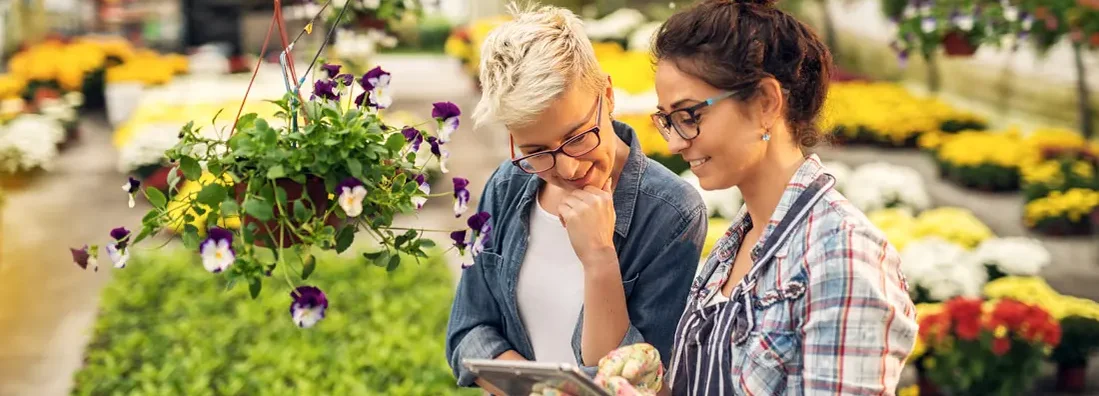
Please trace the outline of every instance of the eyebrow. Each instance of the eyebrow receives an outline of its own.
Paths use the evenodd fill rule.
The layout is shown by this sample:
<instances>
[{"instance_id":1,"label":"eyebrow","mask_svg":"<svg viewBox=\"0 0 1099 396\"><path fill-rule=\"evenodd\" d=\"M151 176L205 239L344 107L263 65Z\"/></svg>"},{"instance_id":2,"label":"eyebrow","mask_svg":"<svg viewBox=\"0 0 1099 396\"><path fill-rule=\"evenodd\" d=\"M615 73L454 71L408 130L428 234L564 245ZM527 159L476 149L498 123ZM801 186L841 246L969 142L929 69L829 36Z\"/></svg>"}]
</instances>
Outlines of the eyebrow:
<instances>
[{"instance_id":1,"label":"eyebrow","mask_svg":"<svg viewBox=\"0 0 1099 396\"><path fill-rule=\"evenodd\" d=\"M677 101L671 104L670 107L673 110L683 107L685 107L684 105L690 102L695 102L700 103L704 101L689 98L685 98ZM664 111L663 107L657 104L657 110Z\"/></svg>"}]
</instances>

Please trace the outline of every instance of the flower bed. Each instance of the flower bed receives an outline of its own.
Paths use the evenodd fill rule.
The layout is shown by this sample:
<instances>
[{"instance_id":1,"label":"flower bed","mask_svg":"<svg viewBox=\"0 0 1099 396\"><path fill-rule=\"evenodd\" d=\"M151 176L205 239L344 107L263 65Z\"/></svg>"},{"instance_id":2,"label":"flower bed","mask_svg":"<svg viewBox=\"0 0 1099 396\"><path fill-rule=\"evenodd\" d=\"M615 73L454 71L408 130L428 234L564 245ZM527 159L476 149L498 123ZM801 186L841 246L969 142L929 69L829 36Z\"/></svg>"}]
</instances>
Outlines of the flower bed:
<instances>
[{"instance_id":1,"label":"flower bed","mask_svg":"<svg viewBox=\"0 0 1099 396\"><path fill-rule=\"evenodd\" d=\"M867 144L885 147L916 147L917 139L923 133L943 131L952 132L986 128L986 121L974 114L958 110L938 99L917 97L898 84L883 82L844 82L831 84L821 120L821 130L830 131L837 142L851 144Z\"/></svg>"},{"instance_id":2,"label":"flower bed","mask_svg":"<svg viewBox=\"0 0 1099 396\"><path fill-rule=\"evenodd\" d=\"M227 294L211 292L222 287L194 268L197 264L188 252L169 252L134 258L134 265L144 267L141 271L119 271L104 292L94 334L86 352L85 365L75 376L74 395L97 395L126 390L166 394L210 395L221 394L328 394L339 395L394 394L408 395L479 394L472 390L458 390L443 358L443 337L452 297L452 280L443 259L435 254L418 264L410 257L401 271L386 274L384 269L366 265L359 260L324 254L318 261L325 270L317 273L317 281L331 284L329 292L339 294L343 303L335 303L324 324L306 332L286 321L271 321L272 317L285 315L289 305L283 295L268 295L251 302L247 290L238 287Z\"/></svg>"}]
</instances>

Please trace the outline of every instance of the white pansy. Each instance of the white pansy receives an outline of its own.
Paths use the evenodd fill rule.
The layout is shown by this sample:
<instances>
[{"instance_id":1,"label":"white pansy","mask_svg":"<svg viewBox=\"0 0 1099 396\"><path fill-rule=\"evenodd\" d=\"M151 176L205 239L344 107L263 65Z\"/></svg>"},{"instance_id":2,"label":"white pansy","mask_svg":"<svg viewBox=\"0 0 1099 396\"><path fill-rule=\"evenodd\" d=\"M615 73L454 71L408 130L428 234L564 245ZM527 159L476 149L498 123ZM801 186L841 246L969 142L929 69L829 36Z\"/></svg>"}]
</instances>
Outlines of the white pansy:
<instances>
[{"instance_id":1,"label":"white pansy","mask_svg":"<svg viewBox=\"0 0 1099 396\"><path fill-rule=\"evenodd\" d=\"M600 19L584 21L584 29L590 39L595 40L617 40L626 39L631 32L645 22L646 18L643 13L635 9L627 8L621 8Z\"/></svg>"},{"instance_id":2,"label":"white pansy","mask_svg":"<svg viewBox=\"0 0 1099 396\"><path fill-rule=\"evenodd\" d=\"M743 198L738 188L734 187L726 189L709 191L702 188L696 175L688 170L681 174L681 177L695 188L701 196L707 208L708 213L708 217L712 217L716 214L721 217L730 220L736 217L740 210L743 203Z\"/></svg>"},{"instance_id":3,"label":"white pansy","mask_svg":"<svg viewBox=\"0 0 1099 396\"><path fill-rule=\"evenodd\" d=\"M349 217L358 217L363 212L363 201L366 195L367 191L362 185L352 187L342 186L338 199L339 205Z\"/></svg>"},{"instance_id":4,"label":"white pansy","mask_svg":"<svg viewBox=\"0 0 1099 396\"><path fill-rule=\"evenodd\" d=\"M380 6L381 2L381 0L361 0L360 4L361 4L363 8L370 10L372 10L376 9Z\"/></svg>"},{"instance_id":5,"label":"white pansy","mask_svg":"<svg viewBox=\"0 0 1099 396\"><path fill-rule=\"evenodd\" d=\"M972 15L962 15L954 18L954 22L957 27L962 30L966 32L970 31L974 28L975 20Z\"/></svg>"},{"instance_id":6,"label":"white pansy","mask_svg":"<svg viewBox=\"0 0 1099 396\"><path fill-rule=\"evenodd\" d=\"M935 31L937 27L936 19L929 17L924 17L921 23L922 32L926 33L930 33Z\"/></svg>"},{"instance_id":7,"label":"white pansy","mask_svg":"<svg viewBox=\"0 0 1099 396\"><path fill-rule=\"evenodd\" d=\"M936 301L944 301L955 296L978 297L987 279L987 273L983 265L976 261L975 255L958 245L937 237L930 237L908 243L901 253L901 268L913 291L919 286L927 290L930 298Z\"/></svg>"},{"instance_id":8,"label":"white pansy","mask_svg":"<svg viewBox=\"0 0 1099 396\"><path fill-rule=\"evenodd\" d=\"M993 238L987 239L980 244L974 252L975 258L980 264L995 265L1003 274L1018 276L1037 276L1041 269L1049 265L1051 261L1050 252L1037 239L1022 237L1006 237L1004 238Z\"/></svg>"},{"instance_id":9,"label":"white pansy","mask_svg":"<svg viewBox=\"0 0 1099 396\"><path fill-rule=\"evenodd\" d=\"M893 165L885 162L874 162L857 167L850 175L844 187L844 195L857 207L865 212L872 211L878 209L896 207L908 207L918 211L930 208L930 198L923 183L923 179L917 171L909 167Z\"/></svg>"},{"instance_id":10,"label":"white pansy","mask_svg":"<svg viewBox=\"0 0 1099 396\"><path fill-rule=\"evenodd\" d=\"M109 243L106 247L109 256L115 268L125 268L126 265L130 256L129 249L127 248L120 248L114 243Z\"/></svg>"}]
</instances>

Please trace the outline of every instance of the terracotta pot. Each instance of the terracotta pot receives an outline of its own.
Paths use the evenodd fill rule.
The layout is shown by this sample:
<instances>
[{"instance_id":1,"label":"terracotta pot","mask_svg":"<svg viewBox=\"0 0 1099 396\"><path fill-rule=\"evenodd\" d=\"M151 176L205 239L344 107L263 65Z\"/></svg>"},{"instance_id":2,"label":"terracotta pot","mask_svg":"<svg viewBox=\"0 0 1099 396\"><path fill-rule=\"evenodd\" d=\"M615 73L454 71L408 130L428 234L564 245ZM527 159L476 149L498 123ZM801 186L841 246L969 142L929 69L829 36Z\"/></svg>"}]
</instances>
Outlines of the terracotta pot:
<instances>
[{"instance_id":1,"label":"terracotta pot","mask_svg":"<svg viewBox=\"0 0 1099 396\"><path fill-rule=\"evenodd\" d=\"M360 15L356 20L355 24L359 27L365 29L385 30L386 26L386 21L378 18L372 15Z\"/></svg>"},{"instance_id":2,"label":"terracotta pot","mask_svg":"<svg viewBox=\"0 0 1099 396\"><path fill-rule=\"evenodd\" d=\"M170 173L171 167L167 166L163 166L158 168L147 176L143 178L142 183L145 186L155 188L163 192L168 191L169 187L168 180L168 176ZM183 180L183 175L181 170L177 170L178 179L176 185L170 187L179 187L179 185Z\"/></svg>"},{"instance_id":3,"label":"terracotta pot","mask_svg":"<svg viewBox=\"0 0 1099 396\"><path fill-rule=\"evenodd\" d=\"M945 35L942 42L945 53L949 56L971 56L977 51L978 46L973 44L963 33L956 31L951 31Z\"/></svg>"},{"instance_id":4,"label":"terracotta pot","mask_svg":"<svg viewBox=\"0 0 1099 396\"><path fill-rule=\"evenodd\" d=\"M304 186L287 178L277 179L275 184L285 190L288 206L293 205L293 201L301 199L305 193L309 198L316 206L312 208L315 216L320 216L327 212L329 205L328 192L323 180L313 176L309 176ZM274 219L266 222L260 221L250 216L245 215L242 220L242 227L248 228L250 224L256 224L257 228L254 233L255 238L253 242L256 246L266 247L266 237L269 229L272 234L271 239L278 240L281 228ZM276 242L285 248L300 242L300 238L288 230L282 234L281 241ZM234 185L234 191L237 201L242 203L247 187L246 181ZM330 216L325 220L325 224L340 228L342 221L336 216ZM272 205L272 211L275 217L281 216L277 205ZM307 201L302 203L308 208L313 205ZM293 218L292 212L289 217Z\"/></svg>"},{"instance_id":5,"label":"terracotta pot","mask_svg":"<svg viewBox=\"0 0 1099 396\"><path fill-rule=\"evenodd\" d=\"M1086 387L1087 368L1086 363L1082 365L1072 365L1058 364L1056 374L1056 391L1070 393L1082 393Z\"/></svg>"}]
</instances>

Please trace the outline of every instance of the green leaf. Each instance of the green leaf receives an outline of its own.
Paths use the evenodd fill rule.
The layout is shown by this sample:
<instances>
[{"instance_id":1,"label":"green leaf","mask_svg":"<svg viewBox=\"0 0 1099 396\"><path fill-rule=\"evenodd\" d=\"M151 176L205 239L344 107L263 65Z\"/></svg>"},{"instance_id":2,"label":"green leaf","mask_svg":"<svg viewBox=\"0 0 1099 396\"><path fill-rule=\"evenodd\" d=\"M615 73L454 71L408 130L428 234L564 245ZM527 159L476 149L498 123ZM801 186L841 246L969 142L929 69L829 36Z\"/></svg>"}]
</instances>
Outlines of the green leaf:
<instances>
[{"instance_id":1,"label":"green leaf","mask_svg":"<svg viewBox=\"0 0 1099 396\"><path fill-rule=\"evenodd\" d=\"M293 207L293 211L295 218L299 221L303 222L309 219L312 214L305 206L302 200L294 200Z\"/></svg>"},{"instance_id":2,"label":"green leaf","mask_svg":"<svg viewBox=\"0 0 1099 396\"><path fill-rule=\"evenodd\" d=\"M159 189L152 187L147 187L145 191L147 200L155 207L159 209L163 209L167 203L167 199L163 193Z\"/></svg>"},{"instance_id":3,"label":"green leaf","mask_svg":"<svg viewBox=\"0 0 1099 396\"><path fill-rule=\"evenodd\" d=\"M222 172L222 165L218 161L212 160L207 162L207 171L214 175L220 175Z\"/></svg>"},{"instance_id":4,"label":"green leaf","mask_svg":"<svg viewBox=\"0 0 1099 396\"><path fill-rule=\"evenodd\" d=\"M433 240L429 239L421 239L417 241L418 245L419 246L423 248L428 249L432 248L436 246L436 244Z\"/></svg>"},{"instance_id":5,"label":"green leaf","mask_svg":"<svg viewBox=\"0 0 1099 396\"><path fill-rule=\"evenodd\" d=\"M397 151L404 147L406 141L403 135L399 133L392 133L387 139L385 143L385 147L391 151Z\"/></svg>"},{"instance_id":6,"label":"green leaf","mask_svg":"<svg viewBox=\"0 0 1099 396\"><path fill-rule=\"evenodd\" d=\"M316 258L312 255L307 255L303 260L303 264L302 279L306 281L315 269L316 265Z\"/></svg>"},{"instance_id":7,"label":"green leaf","mask_svg":"<svg viewBox=\"0 0 1099 396\"><path fill-rule=\"evenodd\" d=\"M222 201L220 205L221 209L221 213L227 216L231 216L239 214L240 207L236 200L229 198L223 201Z\"/></svg>"},{"instance_id":8,"label":"green leaf","mask_svg":"<svg viewBox=\"0 0 1099 396\"><path fill-rule=\"evenodd\" d=\"M200 203L212 207L216 207L228 198L228 192L225 186L218 183L210 183L202 188L197 195L196 200Z\"/></svg>"},{"instance_id":9,"label":"green leaf","mask_svg":"<svg viewBox=\"0 0 1099 396\"><path fill-rule=\"evenodd\" d=\"M253 299L257 298L262 288L262 278L257 277L249 278L249 290L250 294Z\"/></svg>"},{"instance_id":10,"label":"green leaf","mask_svg":"<svg viewBox=\"0 0 1099 396\"><path fill-rule=\"evenodd\" d=\"M395 255L390 256L389 262L388 263L386 267L386 272L391 272L395 270L399 267L400 263L400 256L395 254Z\"/></svg>"},{"instance_id":11,"label":"green leaf","mask_svg":"<svg viewBox=\"0 0 1099 396\"><path fill-rule=\"evenodd\" d=\"M243 208L245 213L261 221L266 221L271 220L274 216L272 206L268 203L255 198L253 198L246 201Z\"/></svg>"},{"instance_id":12,"label":"green leaf","mask_svg":"<svg viewBox=\"0 0 1099 396\"><path fill-rule=\"evenodd\" d=\"M169 191L174 191L176 190L180 180L180 171L179 173L180 168L177 166L173 166L170 170L167 176L167 183L169 187Z\"/></svg>"},{"instance_id":13,"label":"green leaf","mask_svg":"<svg viewBox=\"0 0 1099 396\"><path fill-rule=\"evenodd\" d=\"M388 250L383 250L376 252L369 252L362 254L366 259L375 265L380 266L385 266L388 260L390 254Z\"/></svg>"},{"instance_id":14,"label":"green leaf","mask_svg":"<svg viewBox=\"0 0 1099 396\"><path fill-rule=\"evenodd\" d=\"M282 165L275 165L268 169L266 176L269 179L274 179L281 178L286 176L286 172Z\"/></svg>"},{"instance_id":15,"label":"green leaf","mask_svg":"<svg viewBox=\"0 0 1099 396\"><path fill-rule=\"evenodd\" d=\"M354 240L355 228L354 224L349 224L342 229L339 233L336 238L336 248L337 253L341 253L345 251L350 247Z\"/></svg>"},{"instance_id":16,"label":"green leaf","mask_svg":"<svg viewBox=\"0 0 1099 396\"><path fill-rule=\"evenodd\" d=\"M200 239L198 235L198 228L191 224L184 224L184 231L182 239L186 248L190 250L198 250L200 243Z\"/></svg>"},{"instance_id":17,"label":"green leaf","mask_svg":"<svg viewBox=\"0 0 1099 396\"><path fill-rule=\"evenodd\" d=\"M358 178L362 178L362 163L358 160L354 158L349 158L347 161L348 168L351 175Z\"/></svg>"},{"instance_id":18,"label":"green leaf","mask_svg":"<svg viewBox=\"0 0 1099 396\"><path fill-rule=\"evenodd\" d=\"M283 208L287 207L287 202L288 198L286 190L282 187L277 185L275 187L275 193L276 201L279 207L283 207Z\"/></svg>"},{"instance_id":19,"label":"green leaf","mask_svg":"<svg viewBox=\"0 0 1099 396\"><path fill-rule=\"evenodd\" d=\"M182 156L179 160L180 168L183 172L185 178L194 181L198 181L202 174L202 170L196 159L189 156Z\"/></svg>"}]
</instances>

